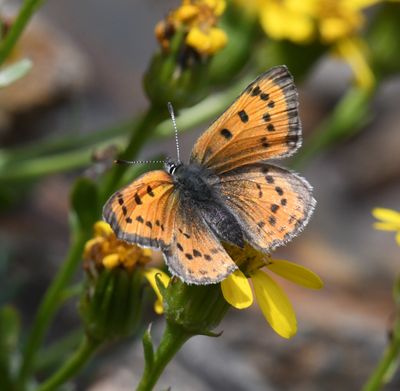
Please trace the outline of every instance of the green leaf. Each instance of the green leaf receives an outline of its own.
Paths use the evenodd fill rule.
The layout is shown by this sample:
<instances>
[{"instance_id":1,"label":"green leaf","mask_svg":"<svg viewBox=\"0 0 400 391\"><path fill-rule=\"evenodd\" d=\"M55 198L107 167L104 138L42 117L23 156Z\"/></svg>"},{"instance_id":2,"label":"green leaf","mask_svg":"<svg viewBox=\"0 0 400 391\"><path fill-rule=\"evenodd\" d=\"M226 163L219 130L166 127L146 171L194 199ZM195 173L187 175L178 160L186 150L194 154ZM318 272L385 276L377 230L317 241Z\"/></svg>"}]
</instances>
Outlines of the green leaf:
<instances>
[{"instance_id":1,"label":"green leaf","mask_svg":"<svg viewBox=\"0 0 400 391\"><path fill-rule=\"evenodd\" d=\"M76 215L78 222L82 229L91 231L95 221L98 220L100 212L98 192L96 184L91 180L87 178L79 178L75 183L71 195L71 201L72 207Z\"/></svg>"},{"instance_id":2,"label":"green leaf","mask_svg":"<svg viewBox=\"0 0 400 391\"><path fill-rule=\"evenodd\" d=\"M151 328L152 324L150 323L146 331L143 336L142 340L144 353L145 365L146 368L151 371L152 368L154 364L154 351L152 339L151 334Z\"/></svg>"},{"instance_id":3,"label":"green leaf","mask_svg":"<svg viewBox=\"0 0 400 391\"><path fill-rule=\"evenodd\" d=\"M0 88L3 88L13 83L18 80L24 76L29 72L33 65L31 60L27 59L23 59L19 61L0 70Z\"/></svg>"},{"instance_id":4,"label":"green leaf","mask_svg":"<svg viewBox=\"0 0 400 391\"><path fill-rule=\"evenodd\" d=\"M18 313L15 309L7 305L0 310L0 390L6 390L11 389L14 375L15 365L18 359L18 353L17 349L19 336L20 324Z\"/></svg>"}]
</instances>

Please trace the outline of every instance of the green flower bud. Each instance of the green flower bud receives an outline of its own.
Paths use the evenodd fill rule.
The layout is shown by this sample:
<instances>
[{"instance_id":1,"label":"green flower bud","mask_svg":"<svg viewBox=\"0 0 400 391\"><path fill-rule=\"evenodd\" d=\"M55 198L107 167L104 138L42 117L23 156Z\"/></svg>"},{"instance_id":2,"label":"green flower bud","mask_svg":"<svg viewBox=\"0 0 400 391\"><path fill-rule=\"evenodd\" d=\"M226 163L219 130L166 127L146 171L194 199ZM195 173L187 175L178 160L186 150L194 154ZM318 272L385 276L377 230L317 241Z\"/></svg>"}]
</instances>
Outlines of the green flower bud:
<instances>
[{"instance_id":1,"label":"green flower bud","mask_svg":"<svg viewBox=\"0 0 400 391\"><path fill-rule=\"evenodd\" d=\"M230 306L223 297L219 284L202 286L192 285L188 285L176 278L172 278L167 289L158 281L159 288L164 300L164 311L167 321L172 325L176 325L183 329L187 334L196 335L208 335L213 336L212 330L216 328L222 320Z\"/></svg>"},{"instance_id":2,"label":"green flower bud","mask_svg":"<svg viewBox=\"0 0 400 391\"><path fill-rule=\"evenodd\" d=\"M80 313L84 323L86 331L89 337L97 341L113 340L131 335L139 326L141 317L143 284L143 280L142 275L138 269L128 270L124 268L115 268L110 270L106 269L94 272L88 275L86 286L80 300Z\"/></svg>"}]
</instances>

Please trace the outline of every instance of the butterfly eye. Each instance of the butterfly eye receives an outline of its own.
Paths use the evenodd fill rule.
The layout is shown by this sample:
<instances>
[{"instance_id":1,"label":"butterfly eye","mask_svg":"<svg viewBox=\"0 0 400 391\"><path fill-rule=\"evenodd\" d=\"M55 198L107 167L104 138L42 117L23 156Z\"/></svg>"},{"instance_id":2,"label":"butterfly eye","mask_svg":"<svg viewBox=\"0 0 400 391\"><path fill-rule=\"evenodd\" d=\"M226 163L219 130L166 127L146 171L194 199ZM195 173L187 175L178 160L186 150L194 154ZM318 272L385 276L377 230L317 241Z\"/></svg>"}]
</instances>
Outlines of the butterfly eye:
<instances>
[{"instance_id":1,"label":"butterfly eye","mask_svg":"<svg viewBox=\"0 0 400 391\"><path fill-rule=\"evenodd\" d=\"M168 170L169 174L172 174L170 175L174 174L174 173L176 170L177 166L174 164L170 164Z\"/></svg>"}]
</instances>

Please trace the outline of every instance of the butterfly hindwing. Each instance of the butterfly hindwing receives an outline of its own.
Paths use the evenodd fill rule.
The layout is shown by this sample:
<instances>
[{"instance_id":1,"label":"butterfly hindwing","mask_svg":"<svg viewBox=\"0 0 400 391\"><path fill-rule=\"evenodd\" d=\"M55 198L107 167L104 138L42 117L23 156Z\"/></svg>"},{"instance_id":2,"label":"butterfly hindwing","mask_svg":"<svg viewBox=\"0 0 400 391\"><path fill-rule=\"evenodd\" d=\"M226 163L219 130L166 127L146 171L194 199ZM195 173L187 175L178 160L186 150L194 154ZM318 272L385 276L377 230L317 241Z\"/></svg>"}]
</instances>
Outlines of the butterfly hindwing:
<instances>
[{"instance_id":1,"label":"butterfly hindwing","mask_svg":"<svg viewBox=\"0 0 400 391\"><path fill-rule=\"evenodd\" d=\"M298 95L291 75L285 66L279 66L271 69L260 76L250 84L232 105L219 117L197 141L192 151L191 160L212 169L219 174L243 165L270 159L275 159L289 156L295 152L301 144L301 125L298 113Z\"/></svg>"},{"instance_id":2,"label":"butterfly hindwing","mask_svg":"<svg viewBox=\"0 0 400 391\"><path fill-rule=\"evenodd\" d=\"M314 208L315 202L311 193L311 187L304 179L293 173L277 166L265 163L260 163L238 168L221 176L220 189L221 194L228 207L237 218L241 225L249 243L263 251L268 252L276 247L284 244L300 232L308 222Z\"/></svg>"},{"instance_id":3,"label":"butterfly hindwing","mask_svg":"<svg viewBox=\"0 0 400 391\"><path fill-rule=\"evenodd\" d=\"M194 208L190 201L182 201L179 206L176 216L173 242L169 250L165 252L166 261L172 274L177 275L187 283L194 284L204 284L217 283L226 277L238 267L229 256L217 238L203 219L200 214L198 209Z\"/></svg>"},{"instance_id":4,"label":"butterfly hindwing","mask_svg":"<svg viewBox=\"0 0 400 391\"><path fill-rule=\"evenodd\" d=\"M145 246L160 249L166 248L172 242L177 199L174 192L174 186L171 176L164 171L158 170L144 174L129 185L117 192L108 200L103 209L103 217L111 226L119 239Z\"/></svg>"}]
</instances>

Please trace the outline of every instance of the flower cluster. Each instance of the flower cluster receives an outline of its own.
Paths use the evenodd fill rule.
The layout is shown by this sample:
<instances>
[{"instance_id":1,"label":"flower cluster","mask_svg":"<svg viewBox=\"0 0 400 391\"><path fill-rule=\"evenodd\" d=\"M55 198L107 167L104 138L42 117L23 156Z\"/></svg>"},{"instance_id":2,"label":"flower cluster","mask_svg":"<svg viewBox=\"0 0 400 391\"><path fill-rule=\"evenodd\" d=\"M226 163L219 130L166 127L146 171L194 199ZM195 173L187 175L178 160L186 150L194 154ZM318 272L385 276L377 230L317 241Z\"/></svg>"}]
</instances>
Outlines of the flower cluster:
<instances>
[{"instance_id":1,"label":"flower cluster","mask_svg":"<svg viewBox=\"0 0 400 391\"><path fill-rule=\"evenodd\" d=\"M368 49L360 35L366 23L364 9L384 0L359 0L355 1L339 0L306 0L302 1L290 0L254 0L250 2L237 0L239 4L258 13L261 25L267 35L276 40L281 40L285 39L300 44L308 44L314 42L318 42L331 48L333 53L346 61L352 69L357 83L368 90L374 83L373 74L368 63Z\"/></svg>"},{"instance_id":2,"label":"flower cluster","mask_svg":"<svg viewBox=\"0 0 400 391\"><path fill-rule=\"evenodd\" d=\"M216 26L219 18L223 13L226 7L225 0L183 0L182 5L170 13L165 20L158 23L155 30L158 39L163 49L167 51L170 49L170 42L173 36L178 32L183 33L185 44L201 56L206 56L213 55L224 47L227 42L227 36L224 31Z\"/></svg>"},{"instance_id":3,"label":"flower cluster","mask_svg":"<svg viewBox=\"0 0 400 391\"><path fill-rule=\"evenodd\" d=\"M97 221L94 226L94 237L86 243L84 251L85 269L90 272L94 265L96 269L106 269L111 270L119 267L128 271L128 272L139 271L148 282L153 289L157 297L154 307L155 312L159 314L163 312L162 298L154 277L158 274L164 286L168 286L169 278L165 273L158 269L148 266L152 259L152 250L139 247L117 239L111 227L105 221Z\"/></svg>"}]
</instances>

